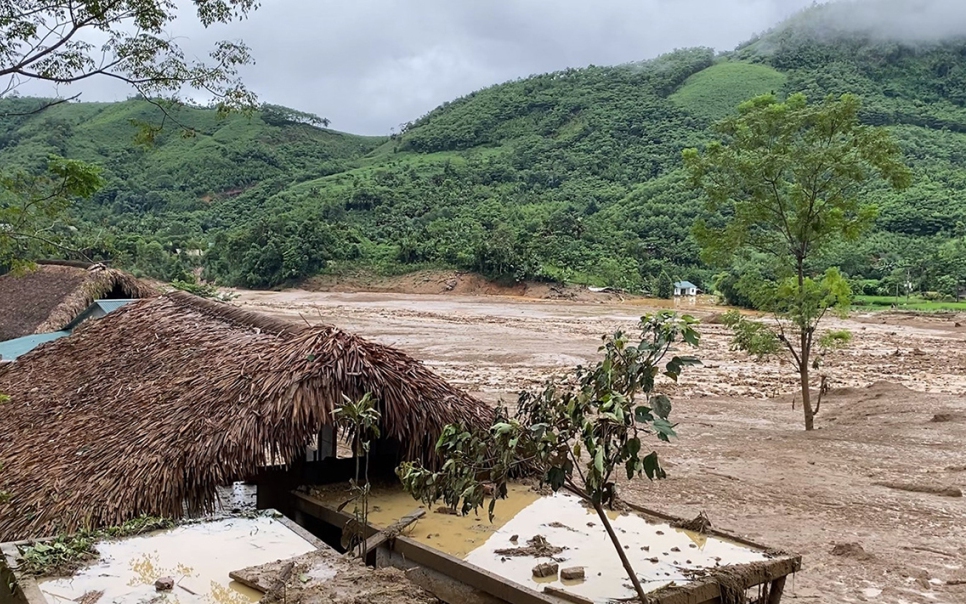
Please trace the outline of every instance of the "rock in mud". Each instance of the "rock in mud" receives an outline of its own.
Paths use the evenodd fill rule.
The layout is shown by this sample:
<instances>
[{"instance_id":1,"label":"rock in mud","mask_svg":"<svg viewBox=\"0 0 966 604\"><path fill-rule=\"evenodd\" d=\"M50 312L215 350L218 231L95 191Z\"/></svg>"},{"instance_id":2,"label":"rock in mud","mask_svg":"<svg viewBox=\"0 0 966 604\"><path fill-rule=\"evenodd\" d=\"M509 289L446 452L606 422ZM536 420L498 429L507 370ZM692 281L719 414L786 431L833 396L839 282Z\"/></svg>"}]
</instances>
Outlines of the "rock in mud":
<instances>
[{"instance_id":1,"label":"rock in mud","mask_svg":"<svg viewBox=\"0 0 966 604\"><path fill-rule=\"evenodd\" d=\"M161 577L155 581L155 587L157 591L171 591L173 588L175 583L173 577Z\"/></svg>"},{"instance_id":2,"label":"rock in mud","mask_svg":"<svg viewBox=\"0 0 966 604\"><path fill-rule=\"evenodd\" d=\"M535 578L544 578L554 576L557 574L559 567L557 563L543 563L537 565L532 569L532 573Z\"/></svg>"},{"instance_id":3,"label":"rock in mud","mask_svg":"<svg viewBox=\"0 0 966 604\"><path fill-rule=\"evenodd\" d=\"M945 413L936 413L930 421L933 423L959 422L966 421L966 415L950 412Z\"/></svg>"},{"instance_id":4,"label":"rock in mud","mask_svg":"<svg viewBox=\"0 0 966 604\"><path fill-rule=\"evenodd\" d=\"M865 551L859 543L851 542L847 543L836 544L831 551L832 555L852 558L858 560L870 560L873 556Z\"/></svg>"},{"instance_id":5,"label":"rock in mud","mask_svg":"<svg viewBox=\"0 0 966 604\"><path fill-rule=\"evenodd\" d=\"M585 577L585 571L584 567L571 567L560 570L560 575L561 579L566 580L583 580Z\"/></svg>"}]
</instances>

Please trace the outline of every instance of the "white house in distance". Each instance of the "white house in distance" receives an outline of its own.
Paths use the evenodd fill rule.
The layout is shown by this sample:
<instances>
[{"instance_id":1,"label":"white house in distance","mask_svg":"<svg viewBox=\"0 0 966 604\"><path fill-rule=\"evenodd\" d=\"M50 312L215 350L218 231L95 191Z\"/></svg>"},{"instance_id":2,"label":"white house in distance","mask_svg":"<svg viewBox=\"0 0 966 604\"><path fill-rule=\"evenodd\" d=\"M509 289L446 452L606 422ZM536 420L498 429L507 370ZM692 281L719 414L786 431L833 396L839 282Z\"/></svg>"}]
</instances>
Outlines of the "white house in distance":
<instances>
[{"instance_id":1,"label":"white house in distance","mask_svg":"<svg viewBox=\"0 0 966 604\"><path fill-rule=\"evenodd\" d=\"M682 281L674 283L674 297L680 297L685 296L692 297L697 295L698 287L694 284L688 281Z\"/></svg>"}]
</instances>

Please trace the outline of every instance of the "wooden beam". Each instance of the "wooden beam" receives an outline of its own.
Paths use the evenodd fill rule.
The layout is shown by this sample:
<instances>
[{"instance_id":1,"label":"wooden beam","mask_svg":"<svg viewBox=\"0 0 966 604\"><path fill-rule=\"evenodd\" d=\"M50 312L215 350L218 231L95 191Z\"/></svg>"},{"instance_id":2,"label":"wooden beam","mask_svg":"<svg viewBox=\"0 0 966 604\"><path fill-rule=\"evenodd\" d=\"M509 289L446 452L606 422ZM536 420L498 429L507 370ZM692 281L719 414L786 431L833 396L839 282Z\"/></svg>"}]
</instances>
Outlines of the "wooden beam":
<instances>
[{"instance_id":1,"label":"wooden beam","mask_svg":"<svg viewBox=\"0 0 966 604\"><path fill-rule=\"evenodd\" d=\"M719 583L714 577L704 577L685 584L657 591L649 600L649 604L701 604L719 601L721 595ZM784 557L763 562L740 565L731 565L723 568L731 568L736 570L735 576L740 576L745 579L741 589L747 589L782 578L800 569L801 557ZM769 601L768 604L775 604Z\"/></svg>"},{"instance_id":2,"label":"wooden beam","mask_svg":"<svg viewBox=\"0 0 966 604\"><path fill-rule=\"evenodd\" d=\"M352 551L346 552L346 556L354 555L363 552L372 552L378 547L384 544L397 535L405 528L424 516L426 513L424 509L417 509L401 518L387 528L381 530L367 538L364 546L357 551Z\"/></svg>"},{"instance_id":3,"label":"wooden beam","mask_svg":"<svg viewBox=\"0 0 966 604\"><path fill-rule=\"evenodd\" d=\"M398 536L390 546L393 551L403 556L407 560L434 570L511 604L560 604L558 600L548 594L539 593L479 567L406 537Z\"/></svg>"},{"instance_id":4,"label":"wooden beam","mask_svg":"<svg viewBox=\"0 0 966 604\"><path fill-rule=\"evenodd\" d=\"M593 600L567 591L562 589L550 586L545 586L543 590L545 593L575 604L595 604Z\"/></svg>"}]
</instances>

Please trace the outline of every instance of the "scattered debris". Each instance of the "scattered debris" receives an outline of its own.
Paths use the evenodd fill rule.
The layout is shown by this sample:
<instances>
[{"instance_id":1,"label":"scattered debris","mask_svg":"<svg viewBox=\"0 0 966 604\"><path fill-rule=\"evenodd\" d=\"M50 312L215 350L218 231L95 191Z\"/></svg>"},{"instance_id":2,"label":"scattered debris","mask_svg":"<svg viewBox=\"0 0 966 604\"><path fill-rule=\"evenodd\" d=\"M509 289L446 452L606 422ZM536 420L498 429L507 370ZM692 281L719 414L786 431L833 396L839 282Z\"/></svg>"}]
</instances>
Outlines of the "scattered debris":
<instances>
[{"instance_id":1,"label":"scattered debris","mask_svg":"<svg viewBox=\"0 0 966 604\"><path fill-rule=\"evenodd\" d=\"M536 535L527 541L527 547L522 547L494 550L496 555L515 557L551 557L567 549L563 547L552 546L542 535Z\"/></svg>"},{"instance_id":2,"label":"scattered debris","mask_svg":"<svg viewBox=\"0 0 966 604\"><path fill-rule=\"evenodd\" d=\"M170 591L174 588L175 582L172 577L161 577L155 581L155 589L160 592L165 591Z\"/></svg>"},{"instance_id":3,"label":"scattered debris","mask_svg":"<svg viewBox=\"0 0 966 604\"><path fill-rule=\"evenodd\" d=\"M454 508L450 507L443 506L436 508L435 513L439 514L450 515L459 515L458 511Z\"/></svg>"},{"instance_id":4,"label":"scattered debris","mask_svg":"<svg viewBox=\"0 0 966 604\"><path fill-rule=\"evenodd\" d=\"M509 540L513 543L517 543L518 542L519 536L515 534L511 536Z\"/></svg>"},{"instance_id":5,"label":"scattered debris","mask_svg":"<svg viewBox=\"0 0 966 604\"><path fill-rule=\"evenodd\" d=\"M533 576L537 578L544 578L554 576L557 574L559 567L557 563L542 563L535 566L532 570Z\"/></svg>"},{"instance_id":6,"label":"scattered debris","mask_svg":"<svg viewBox=\"0 0 966 604\"><path fill-rule=\"evenodd\" d=\"M698 516L689 521L681 520L670 523L672 527L703 534L707 532L713 525L705 512L701 512Z\"/></svg>"},{"instance_id":7,"label":"scattered debris","mask_svg":"<svg viewBox=\"0 0 966 604\"><path fill-rule=\"evenodd\" d=\"M553 528L557 528L564 529L571 532L578 532L577 530L565 525L560 522L555 521L545 525Z\"/></svg>"},{"instance_id":8,"label":"scattered debris","mask_svg":"<svg viewBox=\"0 0 966 604\"><path fill-rule=\"evenodd\" d=\"M102 590L97 591L89 591L82 596L77 600L78 604L94 604L106 593Z\"/></svg>"}]
</instances>

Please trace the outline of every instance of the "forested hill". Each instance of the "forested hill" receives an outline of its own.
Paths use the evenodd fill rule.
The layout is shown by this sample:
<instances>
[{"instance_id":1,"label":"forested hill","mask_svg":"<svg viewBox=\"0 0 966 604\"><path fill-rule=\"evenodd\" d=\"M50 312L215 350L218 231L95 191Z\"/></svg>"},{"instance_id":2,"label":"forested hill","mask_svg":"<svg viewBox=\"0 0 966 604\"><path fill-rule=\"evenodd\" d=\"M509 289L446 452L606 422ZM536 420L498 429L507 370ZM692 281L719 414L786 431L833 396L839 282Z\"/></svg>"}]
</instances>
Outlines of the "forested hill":
<instances>
[{"instance_id":1,"label":"forested hill","mask_svg":"<svg viewBox=\"0 0 966 604\"><path fill-rule=\"evenodd\" d=\"M923 289L952 291L966 280L966 198L966 39L923 41L831 27L844 22L827 7L816 7L729 53L717 54L709 49L684 49L650 61L613 67L590 67L530 77L488 88L439 107L388 140L356 137L314 127L300 114L275 107L266 114L220 121L204 110L185 110L197 122L198 136L183 140L175 128L150 149L133 147L131 118L148 119L149 105L135 100L115 105L69 104L35 116L4 118L0 161L36 167L48 151L105 164L109 187L79 211L89 252L112 255L146 273L172 279L201 261L208 277L240 285L270 287L317 272L362 267L394 273L433 265L466 269L505 279L553 279L638 289L662 271L710 287L716 272L701 264L689 230L701 203L685 185L680 166L681 149L707 141L709 125L755 94L805 92L812 98L852 91L863 99L865 122L891 127L915 172L914 187L900 194L869 190L881 210L876 232L824 260L842 267L863 292L892 291L894 279L908 276Z\"/></svg>"}]
</instances>

